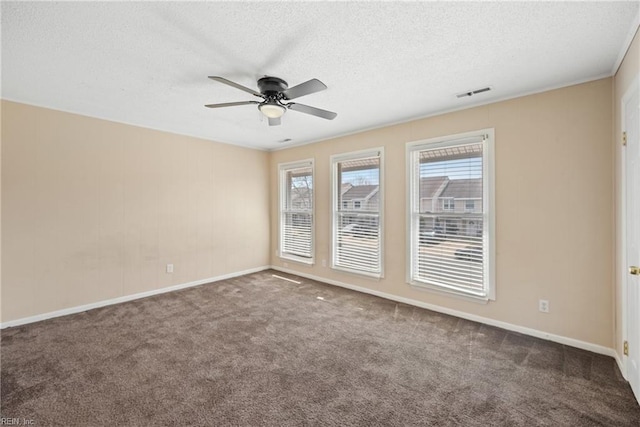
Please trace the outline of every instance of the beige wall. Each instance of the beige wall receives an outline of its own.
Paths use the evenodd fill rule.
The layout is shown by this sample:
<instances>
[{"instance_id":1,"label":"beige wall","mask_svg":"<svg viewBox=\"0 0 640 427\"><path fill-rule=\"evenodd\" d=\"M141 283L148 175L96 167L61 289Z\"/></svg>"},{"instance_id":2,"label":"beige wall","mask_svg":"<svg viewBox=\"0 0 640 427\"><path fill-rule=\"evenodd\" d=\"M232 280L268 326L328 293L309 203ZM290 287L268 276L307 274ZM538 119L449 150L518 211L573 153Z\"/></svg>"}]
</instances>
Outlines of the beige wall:
<instances>
[{"instance_id":1,"label":"beige wall","mask_svg":"<svg viewBox=\"0 0 640 427\"><path fill-rule=\"evenodd\" d=\"M611 141L613 124L613 78L597 81L276 152L267 153L19 104L2 101L2 272L2 322L266 265L285 266L274 254L277 247L277 163L315 158L316 222L316 264L310 267L286 261L289 269L608 347L614 346L613 223L614 152L619 155ZM485 128L496 130L497 300L485 305L414 289L405 283L405 142ZM385 146L385 279L375 280L322 268L321 260L329 260L330 221L329 156L355 150ZM638 40L616 78L616 90L630 60L638 62ZM545 315L536 309L539 297L550 300L551 312ZM175 274L164 273L167 262L175 264Z\"/></svg>"},{"instance_id":2,"label":"beige wall","mask_svg":"<svg viewBox=\"0 0 640 427\"><path fill-rule=\"evenodd\" d=\"M622 296L623 282L626 275L626 267L623 263L622 249L622 212L619 208L622 204L622 158L623 148L621 143L622 133L621 101L623 96L635 78L639 78L640 70L640 35L637 33L622 63L614 77L614 87L613 108L615 112L613 145L615 154L615 201L613 205L617 207L615 215L615 274L615 348L618 354L622 356L623 338L622 324L623 306Z\"/></svg>"},{"instance_id":3,"label":"beige wall","mask_svg":"<svg viewBox=\"0 0 640 427\"><path fill-rule=\"evenodd\" d=\"M301 272L431 304L608 347L613 347L613 291L612 287L613 217L613 148L611 143L612 115L612 78L601 80L438 116L272 153L270 169L271 183L271 264ZM406 188L405 177L405 146L407 142L491 127L495 128L496 196L497 300L485 305L415 289L405 283L406 248L405 237ZM332 270L321 265L324 258L329 264L330 218L329 159L331 155L384 145L385 160L385 279L374 280ZM315 158L316 265L306 266L274 256L278 244L277 163ZM550 314L538 312L539 298L550 300Z\"/></svg>"},{"instance_id":4,"label":"beige wall","mask_svg":"<svg viewBox=\"0 0 640 427\"><path fill-rule=\"evenodd\" d=\"M2 101L2 322L268 265L269 232L268 153L10 102ZM165 272L166 263L174 264L175 271L172 275Z\"/></svg>"}]
</instances>

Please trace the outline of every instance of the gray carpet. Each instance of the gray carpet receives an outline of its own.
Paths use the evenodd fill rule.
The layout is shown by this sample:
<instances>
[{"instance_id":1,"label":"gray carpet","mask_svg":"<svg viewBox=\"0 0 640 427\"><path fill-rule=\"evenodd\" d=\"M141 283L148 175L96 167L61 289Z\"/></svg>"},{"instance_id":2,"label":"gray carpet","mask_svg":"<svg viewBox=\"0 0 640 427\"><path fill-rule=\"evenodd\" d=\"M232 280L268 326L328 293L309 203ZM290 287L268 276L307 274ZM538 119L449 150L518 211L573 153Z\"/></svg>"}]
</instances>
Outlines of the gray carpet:
<instances>
[{"instance_id":1,"label":"gray carpet","mask_svg":"<svg viewBox=\"0 0 640 427\"><path fill-rule=\"evenodd\" d=\"M300 285L272 277L273 270L260 273L5 330L1 337L1 416L33 420L35 425L82 426L272 425L499 426L640 426L640 408L611 358L304 279Z\"/></svg>"}]
</instances>

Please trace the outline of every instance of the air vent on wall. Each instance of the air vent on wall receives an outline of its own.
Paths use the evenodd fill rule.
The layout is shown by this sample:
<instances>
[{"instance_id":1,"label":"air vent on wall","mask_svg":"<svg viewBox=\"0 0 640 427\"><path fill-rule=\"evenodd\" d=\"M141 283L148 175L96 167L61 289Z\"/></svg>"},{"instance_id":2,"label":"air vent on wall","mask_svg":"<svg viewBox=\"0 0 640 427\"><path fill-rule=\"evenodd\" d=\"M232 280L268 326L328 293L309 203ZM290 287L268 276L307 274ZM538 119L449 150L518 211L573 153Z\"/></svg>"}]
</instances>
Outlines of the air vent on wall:
<instances>
[{"instance_id":1,"label":"air vent on wall","mask_svg":"<svg viewBox=\"0 0 640 427\"><path fill-rule=\"evenodd\" d=\"M461 98L468 97L478 94L490 91L493 88L489 87L479 89L465 92L456 95L457 98Z\"/></svg>"}]
</instances>

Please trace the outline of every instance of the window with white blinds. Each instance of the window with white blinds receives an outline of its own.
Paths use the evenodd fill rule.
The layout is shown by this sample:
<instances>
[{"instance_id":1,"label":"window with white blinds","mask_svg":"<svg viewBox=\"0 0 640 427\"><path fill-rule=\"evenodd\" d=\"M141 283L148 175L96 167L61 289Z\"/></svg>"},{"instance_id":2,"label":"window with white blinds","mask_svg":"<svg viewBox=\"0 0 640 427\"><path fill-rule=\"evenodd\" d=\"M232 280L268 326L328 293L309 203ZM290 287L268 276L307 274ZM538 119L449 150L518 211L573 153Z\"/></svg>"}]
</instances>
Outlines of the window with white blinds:
<instances>
[{"instance_id":1,"label":"window with white blinds","mask_svg":"<svg viewBox=\"0 0 640 427\"><path fill-rule=\"evenodd\" d=\"M409 240L410 244L409 277L412 284L483 299L495 299L495 291L493 282L494 260L493 215L493 129L472 133L407 144L409 174L410 210Z\"/></svg>"},{"instance_id":2,"label":"window with white blinds","mask_svg":"<svg viewBox=\"0 0 640 427\"><path fill-rule=\"evenodd\" d=\"M280 207L279 211L280 223L279 253L281 257L305 263L313 263L313 226L314 222L313 213L313 161L304 161L293 163L281 164L279 168L280 190Z\"/></svg>"},{"instance_id":3,"label":"window with white blinds","mask_svg":"<svg viewBox=\"0 0 640 427\"><path fill-rule=\"evenodd\" d=\"M333 235L332 240L332 268L378 277L382 277L382 193L381 167L382 163L382 148L371 151L332 156Z\"/></svg>"}]
</instances>

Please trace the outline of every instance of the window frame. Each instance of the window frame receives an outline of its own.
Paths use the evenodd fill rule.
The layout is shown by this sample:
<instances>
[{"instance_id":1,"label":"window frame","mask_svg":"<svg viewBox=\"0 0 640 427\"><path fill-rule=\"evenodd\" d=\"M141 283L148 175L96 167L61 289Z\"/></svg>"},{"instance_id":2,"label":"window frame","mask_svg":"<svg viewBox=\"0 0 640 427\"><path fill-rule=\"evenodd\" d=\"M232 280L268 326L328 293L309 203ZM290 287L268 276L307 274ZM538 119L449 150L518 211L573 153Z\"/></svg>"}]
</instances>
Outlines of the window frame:
<instances>
[{"instance_id":1,"label":"window frame","mask_svg":"<svg viewBox=\"0 0 640 427\"><path fill-rule=\"evenodd\" d=\"M465 202L464 208L465 212L473 212L475 209L475 200L473 199L464 199L464 204ZM471 203L471 208L469 208L469 204Z\"/></svg>"},{"instance_id":2,"label":"window frame","mask_svg":"<svg viewBox=\"0 0 640 427\"><path fill-rule=\"evenodd\" d=\"M443 198L442 201L442 208L443 212L454 212L455 210L455 199L451 197L449 198Z\"/></svg>"},{"instance_id":3,"label":"window frame","mask_svg":"<svg viewBox=\"0 0 640 427\"><path fill-rule=\"evenodd\" d=\"M384 255L385 249L384 228L384 147L377 147L377 148L337 154L330 156L331 211L331 226L330 267L335 270L356 274L362 276L379 279L384 277ZM379 252L380 273L375 273L346 267L336 264L337 250L336 252L337 238L337 220L341 191L338 187L338 170L337 166L339 162L366 158L379 157L378 198ZM353 202L347 210L355 210Z\"/></svg>"},{"instance_id":4,"label":"window frame","mask_svg":"<svg viewBox=\"0 0 640 427\"><path fill-rule=\"evenodd\" d=\"M304 160L278 164L278 186L279 190L278 207L278 256L282 259L301 263L311 265L315 263L315 192L315 168L314 159L308 159ZM283 251L284 243L284 226L283 215L285 212L285 206L288 188L286 180L286 175L288 171L302 168L311 167L312 187L312 191L310 215L311 217L310 254L310 258L289 253Z\"/></svg>"},{"instance_id":5,"label":"window frame","mask_svg":"<svg viewBox=\"0 0 640 427\"><path fill-rule=\"evenodd\" d=\"M407 215L406 226L406 282L414 287L443 294L456 296L478 302L485 302L496 299L495 266L496 261L495 250L495 135L494 127L479 130L410 142L406 144L406 182L407 200L406 211ZM420 179L419 172L415 167L415 155L421 151L460 145L468 143L479 142L477 138L482 138L483 148L482 158L483 198L482 202L483 210L483 295L479 295L459 289L453 289L414 279L414 252L419 243L419 219L417 225L415 218L419 216L420 196L419 191Z\"/></svg>"}]
</instances>

